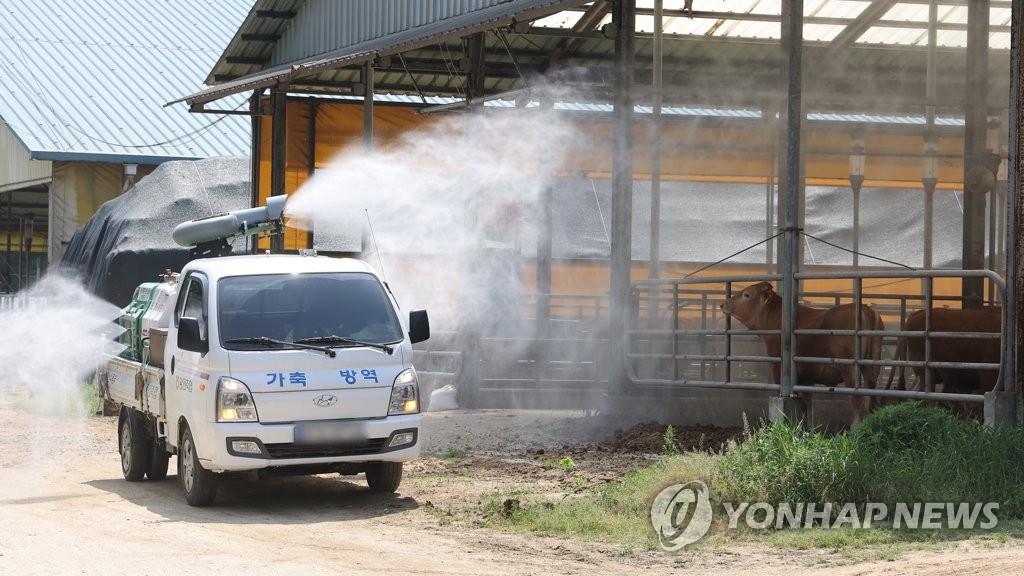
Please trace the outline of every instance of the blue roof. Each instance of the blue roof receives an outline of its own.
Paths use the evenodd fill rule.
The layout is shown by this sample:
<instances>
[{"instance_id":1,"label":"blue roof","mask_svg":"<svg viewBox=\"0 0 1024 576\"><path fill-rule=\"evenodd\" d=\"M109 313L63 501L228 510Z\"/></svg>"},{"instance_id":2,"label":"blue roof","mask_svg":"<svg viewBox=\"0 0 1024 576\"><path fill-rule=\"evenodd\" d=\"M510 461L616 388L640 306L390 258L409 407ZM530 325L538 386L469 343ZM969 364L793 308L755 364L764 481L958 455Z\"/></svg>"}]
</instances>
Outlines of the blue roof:
<instances>
[{"instance_id":1,"label":"blue roof","mask_svg":"<svg viewBox=\"0 0 1024 576\"><path fill-rule=\"evenodd\" d=\"M0 117L24 145L32 158L42 160L73 160L153 164L167 160L250 154L250 117L191 113L184 106L164 108L162 104L193 89L197 80L205 77L252 7L252 0L35 0L0 0ZM222 101L222 109L248 106L243 94Z\"/></svg>"}]
</instances>

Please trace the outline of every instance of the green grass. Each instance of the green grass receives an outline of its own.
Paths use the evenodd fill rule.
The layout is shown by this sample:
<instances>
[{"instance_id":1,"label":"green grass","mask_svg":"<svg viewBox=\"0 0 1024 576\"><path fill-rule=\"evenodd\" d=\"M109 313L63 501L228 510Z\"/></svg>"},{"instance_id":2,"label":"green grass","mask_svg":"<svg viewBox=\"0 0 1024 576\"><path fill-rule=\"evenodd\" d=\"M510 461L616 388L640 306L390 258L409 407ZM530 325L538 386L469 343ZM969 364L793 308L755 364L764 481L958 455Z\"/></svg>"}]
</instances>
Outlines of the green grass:
<instances>
[{"instance_id":1,"label":"green grass","mask_svg":"<svg viewBox=\"0 0 1024 576\"><path fill-rule=\"evenodd\" d=\"M886 407L872 414L854 431L829 437L787 423L774 423L755 432L723 458L720 465L721 482L716 488L721 498L726 501L809 502L881 502L891 506L898 502L998 502L1000 518L1024 518L1024 428L994 430L956 418L947 411L906 402Z\"/></svg>"},{"instance_id":2,"label":"green grass","mask_svg":"<svg viewBox=\"0 0 1024 576\"><path fill-rule=\"evenodd\" d=\"M859 457L856 464L862 497L871 501L998 502L1000 518L1024 518L1024 430L1020 427L994 430L973 422L961 420L938 408L923 408L912 402L887 407L875 413L850 435L857 444Z\"/></svg>"},{"instance_id":3,"label":"green grass","mask_svg":"<svg viewBox=\"0 0 1024 576\"><path fill-rule=\"evenodd\" d=\"M850 468L853 462L853 444L845 435L829 438L818 433L805 430L801 425L780 423L764 427L748 436L743 443L728 451L718 464L722 479L716 488L720 501L749 502L845 502L851 488Z\"/></svg>"},{"instance_id":4,"label":"green grass","mask_svg":"<svg viewBox=\"0 0 1024 576\"><path fill-rule=\"evenodd\" d=\"M617 542L625 545L649 548L656 546L656 540L649 521L651 501L665 486L697 479L710 480L715 471L711 464L713 457L706 454L689 454L671 458L629 474L620 481L596 487L577 497L567 497L558 502L531 500L531 494L522 492L516 494L496 493L488 495L481 510L488 526L528 530L546 534L579 535L587 538ZM519 506L511 509L505 502L514 499L520 500Z\"/></svg>"},{"instance_id":5,"label":"green grass","mask_svg":"<svg viewBox=\"0 0 1024 576\"><path fill-rule=\"evenodd\" d=\"M459 459L467 457L467 452L461 448L449 448L442 453L441 457L445 459Z\"/></svg>"},{"instance_id":6,"label":"green grass","mask_svg":"<svg viewBox=\"0 0 1024 576\"><path fill-rule=\"evenodd\" d=\"M656 494L668 486L702 479L709 486L715 518L709 535L694 547L718 547L740 542L755 542L781 548L834 550L852 561L893 558L908 550L942 546L951 541L969 540L993 546L1024 541L1024 431L1020 428L993 430L955 418L944 410L903 403L881 409L869 417L853 432L827 436L796 424L776 423L749 432L741 443L731 445L724 455L705 453L674 455L667 441L664 459L614 482L567 495L558 501L522 490L487 495L480 510L486 526L580 537L617 543L628 548L657 548L657 541L650 523L650 507ZM833 517L847 501L858 505L861 519L867 502L887 503L891 512L895 502L999 503L998 524L993 530L971 529L907 530L878 525L870 528L752 530L740 519L738 528L729 528L723 506L725 502L834 503Z\"/></svg>"}]
</instances>

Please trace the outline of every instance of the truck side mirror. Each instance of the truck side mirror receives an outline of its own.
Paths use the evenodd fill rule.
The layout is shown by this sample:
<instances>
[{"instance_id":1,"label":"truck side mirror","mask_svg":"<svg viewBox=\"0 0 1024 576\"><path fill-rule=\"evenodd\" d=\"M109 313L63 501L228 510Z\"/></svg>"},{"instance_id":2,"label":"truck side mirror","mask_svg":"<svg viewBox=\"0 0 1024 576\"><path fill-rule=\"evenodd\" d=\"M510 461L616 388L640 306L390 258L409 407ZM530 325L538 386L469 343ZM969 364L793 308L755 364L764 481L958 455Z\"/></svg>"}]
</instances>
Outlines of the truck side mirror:
<instances>
[{"instance_id":1,"label":"truck side mirror","mask_svg":"<svg viewBox=\"0 0 1024 576\"><path fill-rule=\"evenodd\" d=\"M179 349L206 354L210 348L207 340L201 336L199 320L192 317L181 317L179 321L177 339L177 345Z\"/></svg>"},{"instance_id":2,"label":"truck side mirror","mask_svg":"<svg viewBox=\"0 0 1024 576\"><path fill-rule=\"evenodd\" d=\"M413 344L429 339L430 335L430 329L428 315L426 310L412 310L409 314L409 327L410 325L409 335L410 339Z\"/></svg>"}]
</instances>

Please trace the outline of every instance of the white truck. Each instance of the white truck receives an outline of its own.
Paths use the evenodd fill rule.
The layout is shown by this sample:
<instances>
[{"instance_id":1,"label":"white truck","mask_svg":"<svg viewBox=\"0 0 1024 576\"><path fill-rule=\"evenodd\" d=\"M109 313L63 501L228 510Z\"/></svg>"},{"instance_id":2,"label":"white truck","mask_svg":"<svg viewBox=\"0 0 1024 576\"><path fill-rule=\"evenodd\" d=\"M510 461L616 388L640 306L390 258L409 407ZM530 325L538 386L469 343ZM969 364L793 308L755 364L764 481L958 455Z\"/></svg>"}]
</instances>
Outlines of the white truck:
<instances>
[{"instance_id":1,"label":"white truck","mask_svg":"<svg viewBox=\"0 0 1024 576\"><path fill-rule=\"evenodd\" d=\"M418 309L401 318L394 295L367 264L357 260L308 255L264 255L204 257L190 262L177 274L168 271L161 283L142 284L122 316L124 351L104 353L95 378L98 396L119 407L118 437L123 476L129 481L165 479L171 454L177 454L177 475L189 505L204 506L213 503L221 476L257 478L278 474L364 473L370 490L394 492L402 479L402 463L420 455L421 415L412 344L429 338L427 312ZM174 239L195 245L198 252L220 252L224 236L257 234L279 229L284 197L275 197L264 207L178 225Z\"/></svg>"}]
</instances>

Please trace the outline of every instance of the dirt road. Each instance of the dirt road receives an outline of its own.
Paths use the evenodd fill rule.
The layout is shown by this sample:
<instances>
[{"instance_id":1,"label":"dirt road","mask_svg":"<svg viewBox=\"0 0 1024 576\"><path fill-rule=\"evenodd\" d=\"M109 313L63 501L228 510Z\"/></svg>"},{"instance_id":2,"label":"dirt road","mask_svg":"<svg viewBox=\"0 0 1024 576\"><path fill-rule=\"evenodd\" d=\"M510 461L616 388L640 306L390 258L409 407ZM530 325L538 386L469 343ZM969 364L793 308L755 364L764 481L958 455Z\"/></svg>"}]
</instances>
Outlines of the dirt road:
<instances>
[{"instance_id":1,"label":"dirt road","mask_svg":"<svg viewBox=\"0 0 1024 576\"><path fill-rule=\"evenodd\" d=\"M407 468L407 478L397 496L370 496L361 477L343 478L323 476L223 483L215 507L199 509L185 505L173 470L166 481L129 483L121 478L113 418L46 417L11 407L18 398L0 397L0 574L22 575L41 574L405 574L758 574L784 570L790 574L1017 574L1024 565L1024 547L959 544L939 551L907 553L895 561L852 564L836 551L779 552L750 546L682 554L646 551L624 555L614 546L561 538L547 538L463 525L442 525L432 509L458 499L472 499L501 483L501 474L515 472L515 458L487 456L466 459L467 467L504 462L510 467L496 476L454 473L437 481L437 469L447 468L439 458L426 458ZM481 453L556 448L596 436L577 415L485 412L470 413L448 412L427 415L427 448L434 451L480 447ZM608 462L608 473L640 463L628 461L642 456L620 455ZM436 480L417 482L418 473Z\"/></svg>"}]
</instances>

